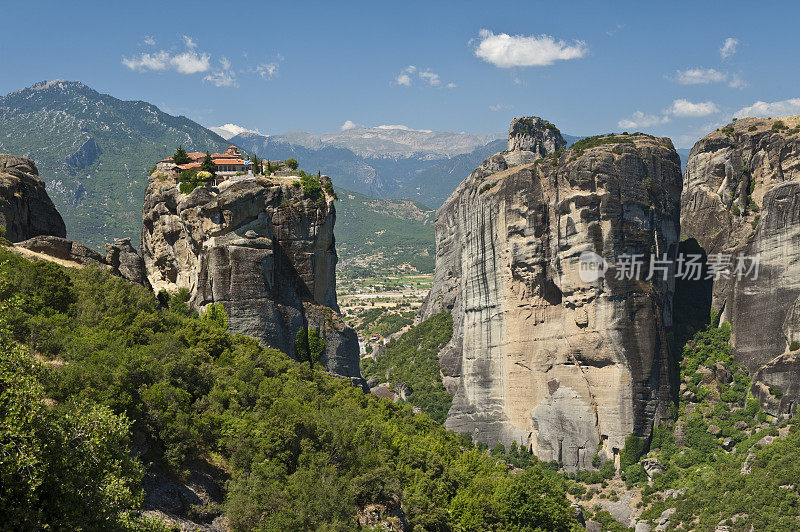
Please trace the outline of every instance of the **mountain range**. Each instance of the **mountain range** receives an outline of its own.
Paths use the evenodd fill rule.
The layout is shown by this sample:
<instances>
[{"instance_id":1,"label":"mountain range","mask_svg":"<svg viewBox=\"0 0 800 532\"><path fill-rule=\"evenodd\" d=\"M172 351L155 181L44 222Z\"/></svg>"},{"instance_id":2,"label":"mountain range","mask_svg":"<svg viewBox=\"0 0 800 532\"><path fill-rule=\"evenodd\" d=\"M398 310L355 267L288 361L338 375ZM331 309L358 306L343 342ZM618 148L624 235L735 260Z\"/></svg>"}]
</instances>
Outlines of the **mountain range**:
<instances>
[{"instance_id":1,"label":"mountain range","mask_svg":"<svg viewBox=\"0 0 800 532\"><path fill-rule=\"evenodd\" d=\"M172 116L144 101L124 101L99 92L79 82L56 80L38 83L0 98L0 151L31 157L35 162L54 202L64 218L70 237L98 248L116 238L129 237L136 246L139 242L141 203L150 168L180 145L190 151L220 151L231 143L264 159L296 158L307 172L320 171L331 176L335 186L376 198L413 200L432 210L438 208L466 176L487 157L505 148L506 141L496 134L474 135L469 133L416 130L400 125L363 126L349 125L341 131L319 135L302 131L293 131L278 135L267 135L233 124L207 128L183 116ZM568 144L582 138L563 135ZM357 202L354 207L371 203Z\"/></svg>"},{"instance_id":2,"label":"mountain range","mask_svg":"<svg viewBox=\"0 0 800 532\"><path fill-rule=\"evenodd\" d=\"M130 237L137 243L141 226L141 206L149 169L159 160L170 154L181 144L189 151L222 150L229 144L223 138L188 118L172 116L143 101L124 101L98 92L79 82L56 80L39 83L0 98L0 151L33 158L47 186L48 192L64 218L70 238L98 247L116 238Z\"/></svg>"}]
</instances>

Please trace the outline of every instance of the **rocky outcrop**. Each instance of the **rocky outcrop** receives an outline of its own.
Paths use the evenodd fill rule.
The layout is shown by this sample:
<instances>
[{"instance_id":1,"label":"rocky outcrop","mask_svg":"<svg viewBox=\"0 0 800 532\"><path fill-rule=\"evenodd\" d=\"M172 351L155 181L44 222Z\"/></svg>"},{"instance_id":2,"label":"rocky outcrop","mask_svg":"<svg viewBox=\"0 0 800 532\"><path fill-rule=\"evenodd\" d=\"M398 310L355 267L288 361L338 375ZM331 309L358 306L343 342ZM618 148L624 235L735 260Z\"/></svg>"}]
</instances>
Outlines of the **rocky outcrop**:
<instances>
[{"instance_id":1,"label":"rocky outcrop","mask_svg":"<svg viewBox=\"0 0 800 532\"><path fill-rule=\"evenodd\" d=\"M0 154L0 228L5 228L5 237L14 243L40 235L67 236L64 222L47 193L43 182L32 159L6 154Z\"/></svg>"},{"instance_id":2,"label":"rocky outcrop","mask_svg":"<svg viewBox=\"0 0 800 532\"><path fill-rule=\"evenodd\" d=\"M708 135L696 143L691 152L685 173L681 216L682 238L696 238L709 255L718 254L731 257L730 275L714 280L713 305L732 326L731 342L735 358L756 375L756 380L780 373L800 381L800 368L795 357L788 356L788 348L800 335L800 180L800 116L779 119L742 118ZM785 413L786 404L796 404L800 396L787 392L782 401L761 401L765 408L773 413ZM753 272L739 276L735 269L740 257L761 257L757 275ZM759 396L761 387L755 386L753 391ZM765 382L766 388L778 386ZM787 353L781 362L775 360Z\"/></svg>"},{"instance_id":3,"label":"rocky outcrop","mask_svg":"<svg viewBox=\"0 0 800 532\"><path fill-rule=\"evenodd\" d=\"M421 320L448 309L454 320L453 340L439 354L444 373L460 380L445 426L489 444L520 442L544 460L560 460L567 468L588 467L596 451L609 460L622 448L627 434L649 435L653 421L666 417L670 398L669 367L665 328L671 325L672 280L616 279L614 266L598 279L584 281L579 271L581 253L593 252L612 265L620 254L676 254L679 229L680 160L669 140L639 135L591 138L567 150L549 151L564 145L559 133L538 118L514 120L509 137L510 150L489 157L462 183L438 211L436 221L437 259L433 286L420 314Z\"/></svg>"},{"instance_id":4,"label":"rocky outcrop","mask_svg":"<svg viewBox=\"0 0 800 532\"><path fill-rule=\"evenodd\" d=\"M81 243L54 236L38 236L16 244L11 250L28 258L35 259L51 260L66 266L79 268L89 266L104 270L110 270L113 274L149 288L149 284L145 273L143 259L132 246L129 238L118 240L112 244L107 244L105 256Z\"/></svg>"},{"instance_id":5,"label":"rocky outcrop","mask_svg":"<svg viewBox=\"0 0 800 532\"><path fill-rule=\"evenodd\" d=\"M66 164L76 169L82 169L88 167L95 163L102 153L102 150L92 137L85 141L77 151L69 156L65 160Z\"/></svg>"},{"instance_id":6,"label":"rocky outcrop","mask_svg":"<svg viewBox=\"0 0 800 532\"><path fill-rule=\"evenodd\" d=\"M259 339L265 344L293 355L296 333L303 327L319 330L326 340L322 362L328 370L361 383L358 342L354 331L345 325L338 311L335 288L335 267L337 260L334 238L335 209L332 196L323 190L330 188L330 180L323 175L323 189L310 196L303 192L298 178L244 178L223 182L219 188L201 187L188 194L181 193L172 178L154 174L147 187L143 211L142 249L148 279L155 291L187 289L191 292L190 304L201 312L209 303L222 303L226 309L231 330Z\"/></svg>"}]
</instances>

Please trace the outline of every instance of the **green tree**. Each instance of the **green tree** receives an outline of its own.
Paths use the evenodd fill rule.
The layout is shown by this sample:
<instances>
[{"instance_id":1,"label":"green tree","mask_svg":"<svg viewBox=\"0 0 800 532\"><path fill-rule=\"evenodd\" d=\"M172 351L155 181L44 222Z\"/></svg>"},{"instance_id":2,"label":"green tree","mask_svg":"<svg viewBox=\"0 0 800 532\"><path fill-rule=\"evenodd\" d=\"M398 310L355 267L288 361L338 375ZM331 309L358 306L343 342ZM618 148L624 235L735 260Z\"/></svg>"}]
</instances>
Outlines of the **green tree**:
<instances>
[{"instance_id":1,"label":"green tree","mask_svg":"<svg viewBox=\"0 0 800 532\"><path fill-rule=\"evenodd\" d=\"M185 150L181 145L176 151L172 158L174 163L178 165L182 165L191 162L191 160Z\"/></svg>"},{"instance_id":2,"label":"green tree","mask_svg":"<svg viewBox=\"0 0 800 532\"><path fill-rule=\"evenodd\" d=\"M217 165L214 163L212 158L209 152L207 152L202 162L200 167L201 171L205 171L210 172L212 176L216 176L217 169Z\"/></svg>"},{"instance_id":3,"label":"green tree","mask_svg":"<svg viewBox=\"0 0 800 532\"><path fill-rule=\"evenodd\" d=\"M286 166L290 169L294 171L295 169L296 171L299 166L299 164L297 160L293 158L290 158L285 161Z\"/></svg>"},{"instance_id":4,"label":"green tree","mask_svg":"<svg viewBox=\"0 0 800 532\"><path fill-rule=\"evenodd\" d=\"M203 321L212 323L224 330L228 330L228 320L226 311L222 303L212 303L207 306L202 318Z\"/></svg>"},{"instance_id":5,"label":"green tree","mask_svg":"<svg viewBox=\"0 0 800 532\"><path fill-rule=\"evenodd\" d=\"M305 327L301 327L297 332L294 344L295 358L298 362L311 361L310 351L308 329Z\"/></svg>"},{"instance_id":6,"label":"green tree","mask_svg":"<svg viewBox=\"0 0 800 532\"><path fill-rule=\"evenodd\" d=\"M313 366L321 362L325 347L325 340L317 329L308 331L309 358Z\"/></svg>"},{"instance_id":7,"label":"green tree","mask_svg":"<svg viewBox=\"0 0 800 532\"><path fill-rule=\"evenodd\" d=\"M254 154L251 158L252 167L254 176L262 173L262 161Z\"/></svg>"}]
</instances>

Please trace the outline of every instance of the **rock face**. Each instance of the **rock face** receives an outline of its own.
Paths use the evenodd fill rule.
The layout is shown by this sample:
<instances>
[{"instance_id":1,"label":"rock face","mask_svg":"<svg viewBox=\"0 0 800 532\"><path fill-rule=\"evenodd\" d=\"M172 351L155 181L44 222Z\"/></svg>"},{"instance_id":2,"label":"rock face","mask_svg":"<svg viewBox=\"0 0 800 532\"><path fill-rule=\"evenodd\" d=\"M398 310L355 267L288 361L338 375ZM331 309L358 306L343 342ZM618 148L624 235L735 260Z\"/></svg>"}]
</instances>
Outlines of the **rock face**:
<instances>
[{"instance_id":1,"label":"rock face","mask_svg":"<svg viewBox=\"0 0 800 532\"><path fill-rule=\"evenodd\" d=\"M567 468L588 467L596 451L609 460L622 448L627 434L649 435L653 421L667 417L670 389L665 327L670 326L674 280L616 280L614 266L596 280L583 281L579 274L580 254L593 251L612 264L620 254L676 254L679 231L680 161L670 141L641 135L596 138L542 158L542 154L564 145L557 130L537 117L512 122L508 151L490 156L461 184L436 214L437 256L434 284L419 317L425 319L445 309L453 313L454 338L439 354L444 373L460 380L445 426L489 444L520 442L544 460L560 460Z\"/></svg>"},{"instance_id":2,"label":"rock face","mask_svg":"<svg viewBox=\"0 0 800 532\"><path fill-rule=\"evenodd\" d=\"M172 177L152 176L146 191L143 213L142 250L148 279L155 291L187 289L191 292L190 305L201 311L210 303L223 303L232 331L256 338L293 356L295 336L302 326L319 330L325 340L325 351L322 362L329 371L361 382L358 344L355 332L344 324L338 312L335 288L335 267L337 260L334 239L335 210L332 196L321 190L314 199L304 194L297 178L249 178L226 181L217 188L199 187L188 195L180 193ZM331 183L323 176L324 189Z\"/></svg>"},{"instance_id":3,"label":"rock face","mask_svg":"<svg viewBox=\"0 0 800 532\"><path fill-rule=\"evenodd\" d=\"M731 275L715 280L713 290L713 305L732 326L733 355L760 379L779 373L800 380L800 364L787 351L792 341L800 340L800 134L800 115L779 120L751 118L740 119L698 141L691 151L685 174L681 217L682 237L696 238L709 255L722 254L732 256ZM765 408L773 414L786 413L800 398L795 392L786 394L781 401L761 401ZM758 255L760 259L758 275L736 275L737 256L752 257Z\"/></svg>"},{"instance_id":4,"label":"rock face","mask_svg":"<svg viewBox=\"0 0 800 532\"><path fill-rule=\"evenodd\" d=\"M12 242L22 241L38 235L67 236L64 222L47 193L45 189L45 184L39 176L37 168L31 159L7 154L0 154L0 227L5 228L5 236Z\"/></svg>"}]
</instances>

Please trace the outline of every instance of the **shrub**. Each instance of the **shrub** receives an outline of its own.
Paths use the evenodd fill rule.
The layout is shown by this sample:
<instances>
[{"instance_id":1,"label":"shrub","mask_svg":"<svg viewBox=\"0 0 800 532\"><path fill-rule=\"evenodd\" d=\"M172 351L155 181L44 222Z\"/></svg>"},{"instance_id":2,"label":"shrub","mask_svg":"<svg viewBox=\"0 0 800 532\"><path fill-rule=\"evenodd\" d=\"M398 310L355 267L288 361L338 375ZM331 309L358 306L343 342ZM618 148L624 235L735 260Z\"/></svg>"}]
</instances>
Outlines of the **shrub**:
<instances>
[{"instance_id":1,"label":"shrub","mask_svg":"<svg viewBox=\"0 0 800 532\"><path fill-rule=\"evenodd\" d=\"M642 439L633 434L629 434L626 438L624 447L620 453L620 469L624 470L631 465L638 463L639 459L643 454L645 445Z\"/></svg>"},{"instance_id":2,"label":"shrub","mask_svg":"<svg viewBox=\"0 0 800 532\"><path fill-rule=\"evenodd\" d=\"M313 198L318 196L322 188L321 184L319 179L312 175L304 174L301 178L300 182L303 190L303 194L308 197Z\"/></svg>"},{"instance_id":3,"label":"shrub","mask_svg":"<svg viewBox=\"0 0 800 532\"><path fill-rule=\"evenodd\" d=\"M791 341L791 342L789 347L790 351L795 351L800 350L800 342L796 340Z\"/></svg>"},{"instance_id":4,"label":"shrub","mask_svg":"<svg viewBox=\"0 0 800 532\"><path fill-rule=\"evenodd\" d=\"M736 204L732 204L730 209L733 215L738 216L741 214L741 210L739 208Z\"/></svg>"},{"instance_id":5,"label":"shrub","mask_svg":"<svg viewBox=\"0 0 800 532\"><path fill-rule=\"evenodd\" d=\"M783 130L784 129L788 129L788 128L782 120L776 120L772 125L771 129L775 131Z\"/></svg>"},{"instance_id":6,"label":"shrub","mask_svg":"<svg viewBox=\"0 0 800 532\"><path fill-rule=\"evenodd\" d=\"M751 125L748 129L748 131L756 131L758 129L757 126L753 125Z\"/></svg>"},{"instance_id":7,"label":"shrub","mask_svg":"<svg viewBox=\"0 0 800 532\"><path fill-rule=\"evenodd\" d=\"M769 386L769 393L777 399L781 399L783 395L781 388L773 386Z\"/></svg>"},{"instance_id":8,"label":"shrub","mask_svg":"<svg viewBox=\"0 0 800 532\"><path fill-rule=\"evenodd\" d=\"M213 324L225 330L228 330L228 320L226 311L222 303L210 303L207 307L202 317L202 320Z\"/></svg>"}]
</instances>

